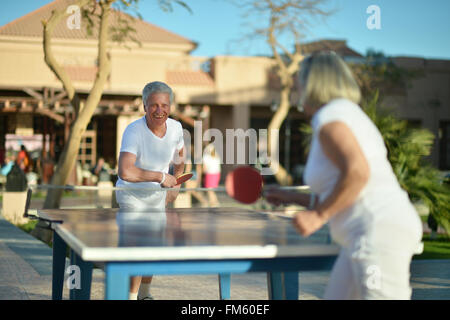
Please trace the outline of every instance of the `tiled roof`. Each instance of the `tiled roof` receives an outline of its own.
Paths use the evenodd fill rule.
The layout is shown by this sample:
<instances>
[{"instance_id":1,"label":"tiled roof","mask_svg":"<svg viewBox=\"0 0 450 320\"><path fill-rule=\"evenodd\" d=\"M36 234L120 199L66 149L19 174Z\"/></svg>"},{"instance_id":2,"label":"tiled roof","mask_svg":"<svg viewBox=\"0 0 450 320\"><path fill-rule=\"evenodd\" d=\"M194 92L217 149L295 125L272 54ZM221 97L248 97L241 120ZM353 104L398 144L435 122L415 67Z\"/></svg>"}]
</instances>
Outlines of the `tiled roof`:
<instances>
[{"instance_id":1,"label":"tiled roof","mask_svg":"<svg viewBox=\"0 0 450 320\"><path fill-rule=\"evenodd\" d=\"M357 57L359 58L363 57L361 54L348 47L345 40L319 40L321 41L316 41L308 43L303 44L301 48L303 54L308 54L312 53L316 51L325 50L330 50L334 51L338 54L343 57Z\"/></svg>"},{"instance_id":2,"label":"tiled roof","mask_svg":"<svg viewBox=\"0 0 450 320\"><path fill-rule=\"evenodd\" d=\"M74 0L56 0L36 10L5 25L0 28L0 35L31 37L42 37L43 33L43 27L41 21L47 19L51 16L51 12L55 9L65 8L74 3ZM136 29L135 37L142 42L170 43L179 44L186 44L197 45L192 41L169 31L149 23L136 18L132 26ZM91 36L87 35L86 28L83 27L83 21L80 29L70 29L65 18L54 30L54 38L71 39L78 39L95 38L95 33ZM115 10L111 16L111 26L119 26L118 18L127 19L133 19L130 15Z\"/></svg>"},{"instance_id":3,"label":"tiled roof","mask_svg":"<svg viewBox=\"0 0 450 320\"><path fill-rule=\"evenodd\" d=\"M184 85L205 86L214 86L214 81L208 73L201 71L166 71L166 80L168 84L175 85Z\"/></svg>"}]
</instances>

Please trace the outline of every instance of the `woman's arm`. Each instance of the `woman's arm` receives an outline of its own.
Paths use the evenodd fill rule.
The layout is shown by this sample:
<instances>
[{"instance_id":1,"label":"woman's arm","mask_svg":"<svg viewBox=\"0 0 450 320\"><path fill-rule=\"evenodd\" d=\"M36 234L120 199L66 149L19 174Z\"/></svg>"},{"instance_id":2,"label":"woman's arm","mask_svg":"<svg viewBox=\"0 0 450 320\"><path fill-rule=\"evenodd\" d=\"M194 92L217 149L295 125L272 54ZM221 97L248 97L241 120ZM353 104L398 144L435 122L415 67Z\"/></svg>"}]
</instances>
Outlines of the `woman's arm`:
<instances>
[{"instance_id":1,"label":"woman's arm","mask_svg":"<svg viewBox=\"0 0 450 320\"><path fill-rule=\"evenodd\" d=\"M326 199L315 208L323 218L327 220L336 214L351 206L356 200L358 196L369 180L370 174L370 169L367 161L354 135L347 125L341 122L332 122L323 126L319 134L320 143L325 154L339 170L341 174L333 191Z\"/></svg>"},{"instance_id":2,"label":"woman's arm","mask_svg":"<svg viewBox=\"0 0 450 320\"><path fill-rule=\"evenodd\" d=\"M277 187L275 188L267 187L264 192L264 196L266 200L275 205L279 205L284 204L284 205L291 204L295 204L306 207L309 207L311 200L311 195L309 194L289 191L285 191Z\"/></svg>"},{"instance_id":3,"label":"woman's arm","mask_svg":"<svg viewBox=\"0 0 450 320\"><path fill-rule=\"evenodd\" d=\"M367 161L354 135L348 126L341 122L332 122L323 126L319 133L319 137L322 149L331 162L339 169L340 175L336 185L332 193L321 203L315 206L311 211L301 212L297 214L294 220L294 224L301 234L307 236L313 233L332 217L350 206L355 202L358 196L369 180L370 174L370 169Z\"/></svg>"}]
</instances>

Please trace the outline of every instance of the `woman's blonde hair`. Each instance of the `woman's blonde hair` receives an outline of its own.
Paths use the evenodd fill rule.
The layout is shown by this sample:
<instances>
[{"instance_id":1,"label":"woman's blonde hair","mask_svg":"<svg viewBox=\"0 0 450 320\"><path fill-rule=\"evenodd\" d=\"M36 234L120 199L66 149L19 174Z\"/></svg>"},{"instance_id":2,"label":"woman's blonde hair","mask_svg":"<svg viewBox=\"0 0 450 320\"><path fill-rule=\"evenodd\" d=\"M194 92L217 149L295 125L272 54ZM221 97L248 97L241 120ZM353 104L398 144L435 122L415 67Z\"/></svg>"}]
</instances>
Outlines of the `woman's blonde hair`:
<instances>
[{"instance_id":1,"label":"woman's blonde hair","mask_svg":"<svg viewBox=\"0 0 450 320\"><path fill-rule=\"evenodd\" d=\"M338 98L345 98L350 100L359 105L361 98L361 91L350 69L344 61L336 53L321 51L307 57L302 62L300 68L299 80L302 87L301 98L301 104L306 103L313 107L320 107L332 100Z\"/></svg>"}]
</instances>

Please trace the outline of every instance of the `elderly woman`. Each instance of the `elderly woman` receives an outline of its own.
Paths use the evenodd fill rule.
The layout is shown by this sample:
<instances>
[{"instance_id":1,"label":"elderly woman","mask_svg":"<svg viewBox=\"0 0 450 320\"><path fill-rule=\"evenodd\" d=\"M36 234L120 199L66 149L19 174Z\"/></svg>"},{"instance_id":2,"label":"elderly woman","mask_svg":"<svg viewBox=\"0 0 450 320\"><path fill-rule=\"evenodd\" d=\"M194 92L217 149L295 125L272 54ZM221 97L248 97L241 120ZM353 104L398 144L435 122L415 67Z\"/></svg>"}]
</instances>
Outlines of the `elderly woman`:
<instances>
[{"instance_id":1,"label":"elderly woman","mask_svg":"<svg viewBox=\"0 0 450 320\"><path fill-rule=\"evenodd\" d=\"M328 222L333 240L341 246L341 251L333 268L324 299L410 299L412 290L409 283L410 273L410 264L413 254L418 252L422 235L422 224L405 191L401 189L387 157L387 151L380 132L359 106L360 90L349 68L341 58L332 52L321 52L308 57L302 62L300 75L301 101L306 115L311 118L313 134L310 150L303 178L312 191L312 195L283 191L279 189L267 191L266 198L271 202L277 204L295 203L308 207L307 211L299 212L294 219L294 225L302 235L307 236L313 233Z\"/></svg>"}]
</instances>

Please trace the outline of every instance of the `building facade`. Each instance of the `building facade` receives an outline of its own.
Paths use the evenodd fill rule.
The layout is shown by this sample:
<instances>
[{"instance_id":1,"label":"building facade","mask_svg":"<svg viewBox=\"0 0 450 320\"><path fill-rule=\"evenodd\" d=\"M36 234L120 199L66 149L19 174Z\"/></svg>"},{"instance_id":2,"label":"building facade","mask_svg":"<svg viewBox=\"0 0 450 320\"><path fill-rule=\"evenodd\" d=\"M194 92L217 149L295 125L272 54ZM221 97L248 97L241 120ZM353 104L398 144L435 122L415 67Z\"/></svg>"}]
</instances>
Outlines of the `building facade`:
<instances>
[{"instance_id":1,"label":"building facade","mask_svg":"<svg viewBox=\"0 0 450 320\"><path fill-rule=\"evenodd\" d=\"M134 25L140 45L130 42L122 45L110 41L109 55L111 62L111 72L100 102L82 141L78 160L82 165L91 166L102 156L112 167L116 166L123 131L128 124L144 114L141 96L142 89L146 83L157 80L166 82L175 90L175 100L170 116L181 121L185 129L194 135L194 121L202 124L203 132L209 128L216 128L225 135L226 129L266 129L273 114L270 106L276 106L278 99L277 81L274 77L275 63L270 57L241 57L231 56L197 57L190 54L197 46L195 42L143 21L136 20ZM49 18L53 9L63 8L73 2L69 0L57 0L0 28L0 145L2 162L9 149L25 144L40 159L57 159L68 136L73 110L61 84L45 63L42 45L42 20ZM402 118L418 122L433 131L437 137L431 160L442 169L450 169L450 62L408 58L397 58L398 64L407 67L422 67L426 76L415 80L404 95L388 97L390 103L395 104ZM71 30L63 22L55 28L52 45L55 56L70 77L83 102L87 97L97 72L97 41L82 28ZM305 161L299 128L306 118L293 107L280 132L280 162L290 171ZM343 56L357 58L362 56L346 46L345 41L321 41L310 49L323 46L331 46ZM233 164L224 164L223 177ZM292 105L295 106L296 94L292 94Z\"/></svg>"}]
</instances>

